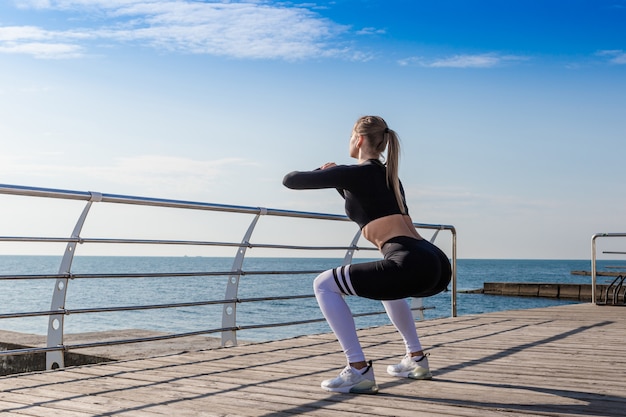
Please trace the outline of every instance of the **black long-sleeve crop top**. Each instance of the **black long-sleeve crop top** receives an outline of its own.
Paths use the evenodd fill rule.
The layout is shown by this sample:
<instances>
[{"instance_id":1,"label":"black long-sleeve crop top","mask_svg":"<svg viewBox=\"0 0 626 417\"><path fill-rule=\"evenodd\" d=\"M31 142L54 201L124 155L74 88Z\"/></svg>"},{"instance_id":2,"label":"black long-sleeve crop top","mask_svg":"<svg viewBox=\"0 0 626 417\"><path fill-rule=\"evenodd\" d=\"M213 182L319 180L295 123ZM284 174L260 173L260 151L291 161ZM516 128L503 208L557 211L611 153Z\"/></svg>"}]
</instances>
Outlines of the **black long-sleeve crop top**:
<instances>
[{"instance_id":1,"label":"black long-sleeve crop top","mask_svg":"<svg viewBox=\"0 0 626 417\"><path fill-rule=\"evenodd\" d=\"M361 229L371 221L391 214L402 214L397 202L393 189L387 186L386 177L386 167L378 160L372 159L357 165L339 165L324 169L319 169L312 171L295 171L286 175L282 181L285 186L292 189L313 189L336 188L345 200L345 211L348 217L359 225ZM406 214L408 213L402 184L399 185Z\"/></svg>"}]
</instances>

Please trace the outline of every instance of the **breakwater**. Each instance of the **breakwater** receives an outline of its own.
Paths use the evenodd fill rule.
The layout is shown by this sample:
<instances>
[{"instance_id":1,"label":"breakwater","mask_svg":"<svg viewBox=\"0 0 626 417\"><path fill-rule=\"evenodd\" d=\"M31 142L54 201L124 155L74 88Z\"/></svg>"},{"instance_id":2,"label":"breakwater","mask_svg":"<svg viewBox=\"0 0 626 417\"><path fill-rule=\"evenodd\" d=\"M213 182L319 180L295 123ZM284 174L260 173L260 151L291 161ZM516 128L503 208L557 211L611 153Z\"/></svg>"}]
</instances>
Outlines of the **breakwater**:
<instances>
[{"instance_id":1,"label":"breakwater","mask_svg":"<svg viewBox=\"0 0 626 417\"><path fill-rule=\"evenodd\" d=\"M586 302L591 302L592 296L592 284L536 283L504 282L485 282L482 289L463 291L459 292L472 293L478 293L490 295L512 296L525 297L539 297L581 301ZM609 292L609 300L613 300L615 286L611 286L606 284L597 284L596 289L596 294L597 302L604 302L606 295L608 289ZM618 304L624 304L624 286L621 292L618 290L617 298Z\"/></svg>"}]
</instances>

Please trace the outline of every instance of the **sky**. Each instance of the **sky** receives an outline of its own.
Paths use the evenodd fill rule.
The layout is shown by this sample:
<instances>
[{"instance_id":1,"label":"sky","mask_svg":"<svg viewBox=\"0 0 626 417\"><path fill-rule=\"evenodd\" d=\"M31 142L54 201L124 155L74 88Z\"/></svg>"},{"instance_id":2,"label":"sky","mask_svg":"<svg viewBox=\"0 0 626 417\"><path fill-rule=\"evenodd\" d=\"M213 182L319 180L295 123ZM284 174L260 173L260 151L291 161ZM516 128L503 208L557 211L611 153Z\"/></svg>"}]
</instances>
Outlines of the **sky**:
<instances>
[{"instance_id":1,"label":"sky","mask_svg":"<svg viewBox=\"0 0 626 417\"><path fill-rule=\"evenodd\" d=\"M279 1L106 0L10 0L0 3L0 183L5 184L339 214L343 214L343 201L334 190L294 191L281 186L283 175L294 170L310 170L328 161L349 165L348 142L353 124L360 115L380 114L400 136L402 147L400 174L414 222L453 225L458 233L458 258L514 259L589 259L591 235L602 232L626 232L626 195L624 191L626 143L626 0L446 0L436 1L357 0L301 2ZM0 236L69 235L82 205L70 209L54 201L0 195ZM127 216L117 209L98 209L86 226L96 236L131 230L144 237L200 229L201 219L192 214L179 224L155 210ZM324 242L333 238L307 223L296 234ZM24 245L0 245L5 253L28 251ZM624 250L624 240L604 244L604 250ZM265 233L281 235L286 227L271 225ZM232 227L239 233L248 226L244 223ZM56 214L72 220L56 220Z\"/></svg>"}]
</instances>

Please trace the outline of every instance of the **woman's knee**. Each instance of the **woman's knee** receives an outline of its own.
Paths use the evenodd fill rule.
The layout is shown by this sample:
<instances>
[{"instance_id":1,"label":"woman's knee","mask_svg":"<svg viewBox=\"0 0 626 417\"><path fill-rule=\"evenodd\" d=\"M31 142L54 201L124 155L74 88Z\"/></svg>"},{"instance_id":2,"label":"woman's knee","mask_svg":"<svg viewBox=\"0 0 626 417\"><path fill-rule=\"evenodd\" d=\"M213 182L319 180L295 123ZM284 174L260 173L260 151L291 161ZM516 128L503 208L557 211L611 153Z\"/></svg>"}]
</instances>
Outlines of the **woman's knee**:
<instances>
[{"instance_id":1,"label":"woman's knee","mask_svg":"<svg viewBox=\"0 0 626 417\"><path fill-rule=\"evenodd\" d=\"M318 275L313 282L313 288L316 295L323 292L334 292L341 293L334 279L332 270L327 270Z\"/></svg>"}]
</instances>

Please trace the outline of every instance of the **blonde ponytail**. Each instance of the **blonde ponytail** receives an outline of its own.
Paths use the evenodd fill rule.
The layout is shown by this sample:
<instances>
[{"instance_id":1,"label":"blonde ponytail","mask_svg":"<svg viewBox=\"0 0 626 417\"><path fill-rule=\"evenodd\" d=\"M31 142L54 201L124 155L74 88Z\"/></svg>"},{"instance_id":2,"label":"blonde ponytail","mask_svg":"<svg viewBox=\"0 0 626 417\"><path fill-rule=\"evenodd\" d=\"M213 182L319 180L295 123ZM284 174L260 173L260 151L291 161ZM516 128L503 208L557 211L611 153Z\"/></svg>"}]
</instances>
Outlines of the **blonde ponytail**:
<instances>
[{"instance_id":1,"label":"blonde ponytail","mask_svg":"<svg viewBox=\"0 0 626 417\"><path fill-rule=\"evenodd\" d=\"M373 150L382 154L387 147L386 170L386 175L387 185L394 193L401 213L406 214L406 205L401 193L398 172L399 168L400 146L399 138L395 131L391 130L383 119L378 116L363 116L357 120L353 128L354 133L365 136Z\"/></svg>"},{"instance_id":2,"label":"blonde ponytail","mask_svg":"<svg viewBox=\"0 0 626 417\"><path fill-rule=\"evenodd\" d=\"M398 136L393 130L389 130L386 134L388 143L387 148L387 184L389 188L393 190L399 207L402 214L406 214L406 210L405 203L400 190L400 185L398 172L399 170L400 145Z\"/></svg>"}]
</instances>

